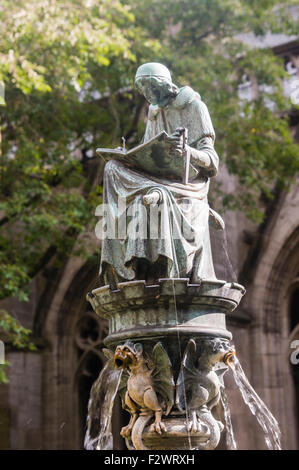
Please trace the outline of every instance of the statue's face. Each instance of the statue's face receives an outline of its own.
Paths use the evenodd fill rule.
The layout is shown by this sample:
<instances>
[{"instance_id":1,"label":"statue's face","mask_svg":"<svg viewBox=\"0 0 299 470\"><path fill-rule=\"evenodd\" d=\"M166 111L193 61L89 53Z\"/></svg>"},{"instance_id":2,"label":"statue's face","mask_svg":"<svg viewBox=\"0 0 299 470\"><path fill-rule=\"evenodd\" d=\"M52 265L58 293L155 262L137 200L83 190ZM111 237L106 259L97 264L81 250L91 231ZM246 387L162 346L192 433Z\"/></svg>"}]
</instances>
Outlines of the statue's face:
<instances>
[{"instance_id":1,"label":"statue's face","mask_svg":"<svg viewBox=\"0 0 299 470\"><path fill-rule=\"evenodd\" d=\"M139 92L144 95L146 99L150 104L155 105L165 106L169 100L172 95L171 92L171 84L168 80L161 78L152 76L150 77L143 76L136 80L135 84Z\"/></svg>"}]
</instances>

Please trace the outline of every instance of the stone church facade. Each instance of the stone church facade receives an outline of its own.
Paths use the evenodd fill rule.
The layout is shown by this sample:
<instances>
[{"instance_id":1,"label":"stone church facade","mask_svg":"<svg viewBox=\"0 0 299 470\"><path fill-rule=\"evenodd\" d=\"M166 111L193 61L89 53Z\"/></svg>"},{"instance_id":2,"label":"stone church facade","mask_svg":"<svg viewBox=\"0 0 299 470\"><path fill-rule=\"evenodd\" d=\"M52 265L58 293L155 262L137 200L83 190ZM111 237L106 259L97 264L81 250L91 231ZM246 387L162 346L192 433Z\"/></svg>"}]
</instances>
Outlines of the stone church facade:
<instances>
[{"instance_id":1,"label":"stone church facade","mask_svg":"<svg viewBox=\"0 0 299 470\"><path fill-rule=\"evenodd\" d=\"M11 364L9 371L9 383L0 385L0 449L81 449L83 445L89 390L106 360L102 352L103 340L107 334L107 324L95 316L85 298L86 293L97 286L97 267L75 256L59 269L49 266L33 280L30 303L22 304L14 300L6 300L2 306L13 312L23 325L33 331L39 349L35 352L24 352L7 349L6 358ZM281 426L283 449L299 449L299 364L291 364L292 346L299 337L299 187L295 183L287 192L278 194L268 207L266 219L260 227L248 221L241 213L231 212L224 215L226 226L226 238L214 242L220 255L216 267L222 278L234 272L238 281L246 287L247 292L239 307L227 320L228 329L233 333L233 339L239 359L251 383L278 421ZM266 449L263 435L256 421L243 402L239 391L233 382L231 375L227 373L225 378L228 400L231 405L232 421L239 449ZM291 40L272 45L276 53L284 57L287 65L290 61L299 78L299 42ZM124 448L124 444L117 431L127 419L118 402L115 404L113 424L116 448ZM299 115L295 113L289 117L295 140L299 141ZM223 169L220 176L230 191L238 190L234 181ZM232 264L224 272L223 267L227 260L227 252ZM95 234L87 234L87 238L92 238ZM221 447L225 448L224 438Z\"/></svg>"}]
</instances>

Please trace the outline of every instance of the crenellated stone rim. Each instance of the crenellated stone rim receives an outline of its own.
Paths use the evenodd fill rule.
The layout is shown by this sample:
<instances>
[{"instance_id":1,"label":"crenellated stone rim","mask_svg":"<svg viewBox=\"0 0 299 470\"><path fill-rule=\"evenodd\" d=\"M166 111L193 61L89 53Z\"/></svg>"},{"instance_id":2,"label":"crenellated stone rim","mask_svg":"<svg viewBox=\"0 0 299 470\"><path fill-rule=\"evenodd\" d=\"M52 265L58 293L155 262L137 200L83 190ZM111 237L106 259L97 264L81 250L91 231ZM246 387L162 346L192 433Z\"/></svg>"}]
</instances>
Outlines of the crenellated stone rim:
<instances>
[{"instance_id":1,"label":"crenellated stone rim","mask_svg":"<svg viewBox=\"0 0 299 470\"><path fill-rule=\"evenodd\" d=\"M193 333L208 335L218 335L228 338L232 336L226 329L225 316L229 314L237 307L245 292L244 287L236 283L230 283L220 280L205 280L198 284L192 284L185 278L179 279L160 279L156 285L148 285L142 280L119 283L117 290L111 290L109 286L100 287L94 290L86 296L98 316L109 320L109 336L105 342L107 344L111 341L120 341L126 338L139 338L151 336L171 335L176 334L178 329L188 335Z\"/></svg>"},{"instance_id":2,"label":"crenellated stone rim","mask_svg":"<svg viewBox=\"0 0 299 470\"><path fill-rule=\"evenodd\" d=\"M237 307L245 293L245 289L242 285L219 280L205 280L200 284L190 284L189 279L181 278L174 279L159 279L159 283L154 285L148 285L142 280L119 283L117 290L111 290L109 285L98 288L87 294L87 299L91 304L96 313L101 316L108 319L117 311L119 313L124 310L144 307L148 305L160 307L166 303L173 303L179 308L184 307L184 309L191 305L202 305L207 306L212 305L223 310L223 313L230 313Z\"/></svg>"}]
</instances>

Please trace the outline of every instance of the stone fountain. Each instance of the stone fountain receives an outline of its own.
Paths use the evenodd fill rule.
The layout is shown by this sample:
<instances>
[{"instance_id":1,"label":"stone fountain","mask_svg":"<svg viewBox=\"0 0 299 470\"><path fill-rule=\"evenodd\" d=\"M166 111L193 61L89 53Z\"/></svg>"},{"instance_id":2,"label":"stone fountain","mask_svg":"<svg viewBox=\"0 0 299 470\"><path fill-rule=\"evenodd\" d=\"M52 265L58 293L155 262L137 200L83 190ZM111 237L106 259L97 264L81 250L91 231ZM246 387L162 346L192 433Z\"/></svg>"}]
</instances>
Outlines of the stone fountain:
<instances>
[{"instance_id":1,"label":"stone fountain","mask_svg":"<svg viewBox=\"0 0 299 470\"><path fill-rule=\"evenodd\" d=\"M150 104L147 125L143 141L136 149L126 150L125 146L114 149L97 149L98 154L107 159L104 172L103 206L97 213L103 217L96 231L102 243L99 287L90 292L87 297L97 315L109 321L109 334L105 340L107 362L91 392L86 447L97 449L113 449L111 426L112 405L117 392L121 395L122 405L130 414L130 422L120 431L129 449L215 449L219 443L224 424L214 417L213 408L218 404L224 387L223 376L236 353L230 345L232 335L226 328L226 318L238 305L245 292L244 287L237 283L217 279L214 271L210 240L210 230L224 230L224 223L220 216L210 208L207 200L210 178L217 174L219 158L214 148L215 134L208 110L198 94L188 86L178 88L172 81L169 70L161 64L149 63L138 67L134 83ZM98 427L93 424L95 414Z\"/></svg>"},{"instance_id":2,"label":"stone fountain","mask_svg":"<svg viewBox=\"0 0 299 470\"><path fill-rule=\"evenodd\" d=\"M196 448L214 449L218 444L223 426L213 418L212 409L219 401L223 374L228 368L224 365L214 371L215 365L229 357L231 333L225 328L225 316L236 308L244 292L243 286L223 281L204 281L200 284L191 284L188 279L160 279L156 284L149 285L143 280L118 283L118 290L111 290L109 286L99 287L87 296L96 313L109 321L109 336L104 340L107 347L114 352L114 365L125 368L124 386L122 394L124 408L128 409L136 419L135 425L138 429L138 416L142 416L142 424L153 418L160 420L164 427L147 426L142 433L142 440L133 424L122 432L127 441L132 436L133 446L138 449L185 449ZM154 395L153 406L144 399L144 393ZM131 401L141 404L136 410ZM128 387L130 376L132 385Z\"/></svg>"}]
</instances>

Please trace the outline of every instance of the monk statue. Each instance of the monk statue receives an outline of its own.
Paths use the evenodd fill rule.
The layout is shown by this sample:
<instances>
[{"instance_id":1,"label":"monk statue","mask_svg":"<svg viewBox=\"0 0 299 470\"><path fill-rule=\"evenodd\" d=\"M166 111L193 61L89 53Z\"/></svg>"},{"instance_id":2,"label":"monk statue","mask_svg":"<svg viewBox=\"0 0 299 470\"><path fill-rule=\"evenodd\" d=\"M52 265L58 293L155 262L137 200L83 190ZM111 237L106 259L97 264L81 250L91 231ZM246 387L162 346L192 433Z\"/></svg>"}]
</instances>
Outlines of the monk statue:
<instances>
[{"instance_id":1,"label":"monk statue","mask_svg":"<svg viewBox=\"0 0 299 470\"><path fill-rule=\"evenodd\" d=\"M115 220L122 232L121 236L105 236L102 241L100 276L102 285L110 285L116 287L118 282L137 280L144 280L150 284L155 282L160 278L189 278L191 283L200 283L202 279L216 280L212 257L209 228L224 229L224 223L220 216L208 206L209 179L217 174L219 159L214 147L215 134L208 110L198 93L188 86L180 88L173 84L170 72L164 65L157 63L145 63L138 68L135 79L135 86L150 104L143 144L164 130L167 134L167 142L171 151L183 158L188 156L193 172L187 182L160 174L148 174L122 162L120 158L111 160L105 165L103 184L103 200L106 220ZM132 235L132 223L135 228ZM119 203L122 199L121 209Z\"/></svg>"}]
</instances>

